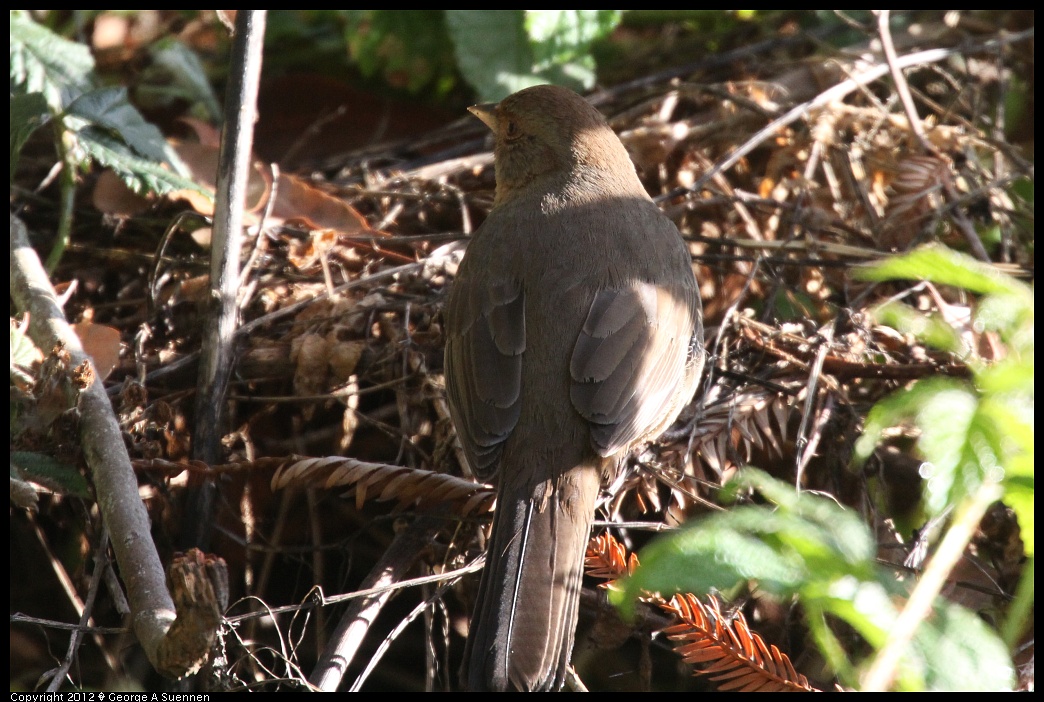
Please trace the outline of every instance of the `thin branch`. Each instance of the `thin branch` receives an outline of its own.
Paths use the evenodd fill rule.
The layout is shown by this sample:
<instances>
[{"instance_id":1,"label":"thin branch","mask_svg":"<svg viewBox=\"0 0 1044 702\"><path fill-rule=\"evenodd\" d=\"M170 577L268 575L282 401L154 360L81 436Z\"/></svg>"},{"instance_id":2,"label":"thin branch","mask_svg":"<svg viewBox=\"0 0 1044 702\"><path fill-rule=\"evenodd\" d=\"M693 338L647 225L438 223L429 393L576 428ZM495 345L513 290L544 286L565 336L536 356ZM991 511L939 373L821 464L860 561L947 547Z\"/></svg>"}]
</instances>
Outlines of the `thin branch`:
<instances>
[{"instance_id":1,"label":"thin branch","mask_svg":"<svg viewBox=\"0 0 1044 702\"><path fill-rule=\"evenodd\" d=\"M928 153L932 153L936 151L925 137L922 122L916 110L908 84L897 63L898 58L892 38L889 25L890 10L876 10L878 36L880 40L887 65L906 115L911 130L923 150Z\"/></svg>"},{"instance_id":2,"label":"thin branch","mask_svg":"<svg viewBox=\"0 0 1044 702\"><path fill-rule=\"evenodd\" d=\"M895 626L888 632L888 639L878 652L862 680L861 687L862 691L885 691L889 689L898 671L901 659L906 653L909 643L917 629L929 616L933 605L965 551L987 509L1002 493L1000 486L992 483L980 486L957 511L953 522L896 620Z\"/></svg>"},{"instance_id":3,"label":"thin branch","mask_svg":"<svg viewBox=\"0 0 1044 702\"><path fill-rule=\"evenodd\" d=\"M878 34L881 41L888 67L907 118L910 128L921 147L926 153L938 155L938 151L926 138L921 120L916 110L908 84L900 68L889 28L889 10L874 11L878 14ZM973 226L959 209L955 208L952 211L955 222L978 260L990 262L990 258ZM960 196L948 181L944 178L941 183L948 200L952 202Z\"/></svg>"},{"instance_id":4,"label":"thin branch","mask_svg":"<svg viewBox=\"0 0 1044 702\"><path fill-rule=\"evenodd\" d=\"M98 546L95 551L94 568L87 594L81 614L78 627L71 632L66 655L58 669L54 673L47 687L47 692L57 692L63 683L76 657L84 632L89 630L88 625L91 619L94 605L101 583L105 568L104 564L109 544L109 535L107 530L103 527L99 536Z\"/></svg>"},{"instance_id":5,"label":"thin branch","mask_svg":"<svg viewBox=\"0 0 1044 702\"><path fill-rule=\"evenodd\" d=\"M355 600L345 613L310 677L311 684L324 691L336 691L369 628L392 593L390 586L398 583L425 551L435 533L443 526L443 520L433 517L421 517L398 535L362 583L363 588L388 587L377 593Z\"/></svg>"}]
</instances>

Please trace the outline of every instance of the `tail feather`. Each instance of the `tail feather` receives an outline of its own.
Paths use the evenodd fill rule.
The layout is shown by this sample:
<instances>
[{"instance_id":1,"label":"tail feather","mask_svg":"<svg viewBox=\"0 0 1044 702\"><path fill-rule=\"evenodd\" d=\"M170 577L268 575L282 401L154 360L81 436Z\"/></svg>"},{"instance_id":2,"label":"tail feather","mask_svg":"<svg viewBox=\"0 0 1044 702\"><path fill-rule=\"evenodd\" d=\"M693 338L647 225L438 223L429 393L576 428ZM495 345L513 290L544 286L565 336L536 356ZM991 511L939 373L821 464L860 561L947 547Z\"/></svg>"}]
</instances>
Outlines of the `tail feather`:
<instances>
[{"instance_id":1,"label":"tail feather","mask_svg":"<svg viewBox=\"0 0 1044 702\"><path fill-rule=\"evenodd\" d=\"M505 472L500 486L492 533L465 655L466 684L470 690L552 690L561 687L571 654L577 618L585 549L588 541L600 481L598 468L581 465L557 477L549 492L547 484L515 486Z\"/></svg>"}]
</instances>

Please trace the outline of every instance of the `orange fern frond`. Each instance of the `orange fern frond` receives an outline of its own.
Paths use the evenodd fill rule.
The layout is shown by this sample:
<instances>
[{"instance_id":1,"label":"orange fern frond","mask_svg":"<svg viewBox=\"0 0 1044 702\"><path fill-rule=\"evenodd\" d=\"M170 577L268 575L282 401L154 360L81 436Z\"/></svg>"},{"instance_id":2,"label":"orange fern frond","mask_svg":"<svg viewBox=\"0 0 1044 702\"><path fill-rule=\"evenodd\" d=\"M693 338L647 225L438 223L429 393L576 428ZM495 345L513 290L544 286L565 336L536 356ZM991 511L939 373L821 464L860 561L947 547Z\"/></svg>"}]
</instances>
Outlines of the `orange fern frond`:
<instances>
[{"instance_id":1,"label":"orange fern frond","mask_svg":"<svg viewBox=\"0 0 1044 702\"><path fill-rule=\"evenodd\" d=\"M688 662L694 664L708 664L696 672L718 682L719 691L814 691L805 676L798 673L787 656L774 645L767 645L759 635L751 631L742 614L737 612L731 619L725 617L716 598L709 597L709 605L704 605L693 593L675 595L670 602L661 606L678 617L682 622L663 631L675 644L677 652Z\"/></svg>"},{"instance_id":2,"label":"orange fern frond","mask_svg":"<svg viewBox=\"0 0 1044 702\"><path fill-rule=\"evenodd\" d=\"M730 618L723 614L718 600L711 595L706 606L692 593L675 595L669 602L659 595L644 593L640 600L656 605L678 618L681 622L662 631L675 643L675 650L688 663L697 665L693 674L709 677L718 684L719 691L815 691L805 676L798 673L787 656L774 645L769 645L757 634L751 631L741 612ZM635 554L628 554L626 548L608 533L590 539L585 558L587 575L608 580L601 587L611 588L615 579L633 574L639 564Z\"/></svg>"},{"instance_id":3,"label":"orange fern frond","mask_svg":"<svg viewBox=\"0 0 1044 702\"><path fill-rule=\"evenodd\" d=\"M626 548L610 535L606 533L592 538L589 542L585 557L585 567L587 574L592 577L605 579L611 581L633 573L639 564L636 554L632 553L628 556ZM609 587L612 582L606 582L601 587Z\"/></svg>"}]
</instances>

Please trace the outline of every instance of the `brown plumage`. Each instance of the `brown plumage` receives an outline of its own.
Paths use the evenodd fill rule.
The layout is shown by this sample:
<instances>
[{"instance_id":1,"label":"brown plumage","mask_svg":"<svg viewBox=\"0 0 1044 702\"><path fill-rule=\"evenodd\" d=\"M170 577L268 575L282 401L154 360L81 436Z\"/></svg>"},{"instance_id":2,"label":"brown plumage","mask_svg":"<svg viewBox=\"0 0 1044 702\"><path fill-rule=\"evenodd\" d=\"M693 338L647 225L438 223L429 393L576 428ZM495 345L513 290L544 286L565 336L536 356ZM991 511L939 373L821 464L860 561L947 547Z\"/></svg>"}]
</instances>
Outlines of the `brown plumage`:
<instances>
[{"instance_id":1,"label":"brown plumage","mask_svg":"<svg viewBox=\"0 0 1044 702\"><path fill-rule=\"evenodd\" d=\"M477 476L497 479L498 495L492 534L467 644L464 680L469 689L560 689L573 645L584 555L600 486L613 477L629 449L665 431L692 396L703 364L701 305L689 255L674 224L649 199L624 148L599 112L569 89L539 85L513 94L498 104L470 108L494 132L497 187L493 210L472 238L447 303L446 377L451 414L468 461Z\"/></svg>"}]
</instances>

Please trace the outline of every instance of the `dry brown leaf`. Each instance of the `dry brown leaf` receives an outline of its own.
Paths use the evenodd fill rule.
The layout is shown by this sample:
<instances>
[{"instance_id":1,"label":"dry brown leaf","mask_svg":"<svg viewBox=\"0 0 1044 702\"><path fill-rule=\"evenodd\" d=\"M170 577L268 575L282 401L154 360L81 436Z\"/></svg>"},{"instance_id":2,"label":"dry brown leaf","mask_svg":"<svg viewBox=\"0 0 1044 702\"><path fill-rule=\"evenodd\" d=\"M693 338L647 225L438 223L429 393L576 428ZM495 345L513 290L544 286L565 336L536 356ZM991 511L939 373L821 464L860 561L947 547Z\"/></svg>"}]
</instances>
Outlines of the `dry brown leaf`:
<instances>
[{"instance_id":1,"label":"dry brown leaf","mask_svg":"<svg viewBox=\"0 0 1044 702\"><path fill-rule=\"evenodd\" d=\"M274 218L290 223L298 222L310 229L328 229L350 235L365 232L377 234L378 232L371 230L364 217L345 202L324 192L305 180L292 175L280 174L275 205L272 214Z\"/></svg>"},{"instance_id":2,"label":"dry brown leaf","mask_svg":"<svg viewBox=\"0 0 1044 702\"><path fill-rule=\"evenodd\" d=\"M299 396L313 396L326 392L329 363L329 343L325 337L315 333L307 333L293 339L291 343L291 361L296 364L293 383L295 394ZM315 408L306 405L302 411L306 419L309 419Z\"/></svg>"},{"instance_id":3,"label":"dry brown leaf","mask_svg":"<svg viewBox=\"0 0 1044 702\"><path fill-rule=\"evenodd\" d=\"M276 199L269 216L272 224L296 224L308 229L330 230L339 234L356 235L364 232L378 234L377 230L371 230L365 218L346 202L321 190L311 183L296 176L280 173L275 184ZM211 191L215 190L219 151L217 147L205 144L172 140L172 145L188 168L194 182ZM249 172L244 218L246 225L256 224L274 189L270 170L258 161ZM185 200L198 212L208 216L213 214L213 202L195 191L184 190L175 192L171 197Z\"/></svg>"},{"instance_id":4,"label":"dry brown leaf","mask_svg":"<svg viewBox=\"0 0 1044 702\"><path fill-rule=\"evenodd\" d=\"M92 193L92 204L99 211L105 214L123 218L127 218L138 215L149 209L154 198L136 194L111 170L104 170L97 178Z\"/></svg>"},{"instance_id":5,"label":"dry brown leaf","mask_svg":"<svg viewBox=\"0 0 1044 702\"><path fill-rule=\"evenodd\" d=\"M75 332L79 336L85 352L91 357L98 377L103 380L109 375L119 362L121 338L119 331L114 328L89 322L82 322L73 325Z\"/></svg>"}]
</instances>

